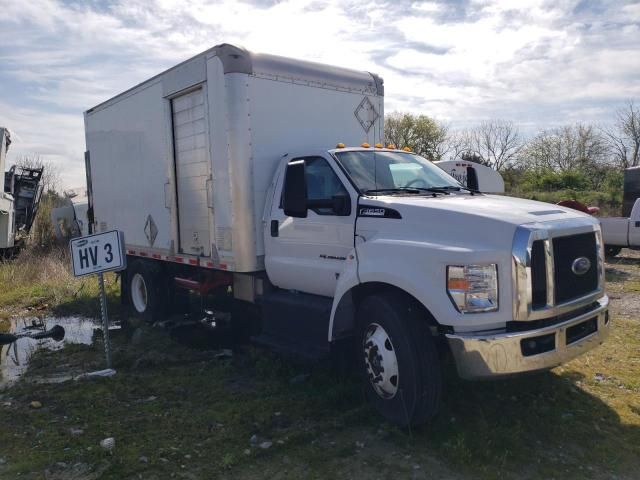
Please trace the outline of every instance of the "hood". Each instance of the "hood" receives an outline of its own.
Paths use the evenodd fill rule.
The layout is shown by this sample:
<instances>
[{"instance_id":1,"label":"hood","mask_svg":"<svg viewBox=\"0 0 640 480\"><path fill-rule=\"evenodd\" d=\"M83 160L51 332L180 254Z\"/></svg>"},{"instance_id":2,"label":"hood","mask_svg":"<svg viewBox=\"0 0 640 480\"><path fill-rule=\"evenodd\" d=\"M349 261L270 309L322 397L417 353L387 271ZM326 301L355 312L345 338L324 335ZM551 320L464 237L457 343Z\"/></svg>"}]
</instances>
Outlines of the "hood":
<instances>
[{"instance_id":1,"label":"hood","mask_svg":"<svg viewBox=\"0 0 640 480\"><path fill-rule=\"evenodd\" d=\"M449 195L429 196L396 196L364 197L360 198L358 229L364 237L371 238L380 234L389 237L430 242L444 246L477 249L501 249L510 251L516 227L523 224L551 222L579 218L583 218L586 225L597 222L594 218L575 210L551 204L524 199L494 195L471 195L464 193L453 193ZM362 215L364 206L391 209L398 213L384 221L376 219L375 215Z\"/></svg>"},{"instance_id":2,"label":"hood","mask_svg":"<svg viewBox=\"0 0 640 480\"><path fill-rule=\"evenodd\" d=\"M518 198L494 195L479 195L455 194L436 196L389 196L374 198L361 198L360 203L393 208L406 214L408 221L415 215L422 216L428 208L430 215L439 215L444 220L450 215L472 215L515 225L519 225L527 223L553 221L574 218L591 218L590 216L573 209L552 204Z\"/></svg>"}]
</instances>

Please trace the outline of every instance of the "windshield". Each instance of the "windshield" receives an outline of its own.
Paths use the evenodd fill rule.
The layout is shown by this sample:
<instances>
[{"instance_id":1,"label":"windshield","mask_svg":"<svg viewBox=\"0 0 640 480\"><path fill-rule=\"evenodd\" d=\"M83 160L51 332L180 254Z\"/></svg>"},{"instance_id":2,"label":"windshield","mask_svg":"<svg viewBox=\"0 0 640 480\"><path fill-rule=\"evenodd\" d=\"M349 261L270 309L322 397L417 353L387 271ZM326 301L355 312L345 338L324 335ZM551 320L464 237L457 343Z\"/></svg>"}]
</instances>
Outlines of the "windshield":
<instances>
[{"instance_id":1,"label":"windshield","mask_svg":"<svg viewBox=\"0 0 640 480\"><path fill-rule=\"evenodd\" d=\"M372 150L368 151L352 151L336 152L335 155L362 193L393 193L397 191L403 192L414 190L418 193L422 190L449 188L457 190L463 187L455 179L427 160L417 155L409 153Z\"/></svg>"}]
</instances>

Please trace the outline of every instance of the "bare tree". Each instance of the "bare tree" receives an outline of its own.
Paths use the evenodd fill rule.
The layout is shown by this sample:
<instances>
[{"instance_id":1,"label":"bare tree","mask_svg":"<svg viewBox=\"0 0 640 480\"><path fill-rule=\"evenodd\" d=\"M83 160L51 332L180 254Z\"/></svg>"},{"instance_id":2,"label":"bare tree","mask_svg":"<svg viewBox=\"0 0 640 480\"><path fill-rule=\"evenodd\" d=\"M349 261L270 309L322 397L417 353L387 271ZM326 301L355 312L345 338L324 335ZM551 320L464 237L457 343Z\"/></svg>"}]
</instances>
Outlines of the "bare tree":
<instances>
[{"instance_id":1,"label":"bare tree","mask_svg":"<svg viewBox=\"0 0 640 480\"><path fill-rule=\"evenodd\" d=\"M483 122L473 129L461 130L449 136L449 153L451 159L461 159L474 161L491 167L497 170L503 170L510 164L515 163L524 145L524 141L517 126L513 122L499 119L494 119Z\"/></svg>"},{"instance_id":2,"label":"bare tree","mask_svg":"<svg viewBox=\"0 0 640 480\"><path fill-rule=\"evenodd\" d=\"M523 146L523 140L516 125L511 121L495 119L482 122L478 127L471 131L469 141L470 153L475 155L480 158L482 163L497 170L501 170L516 159L518 154Z\"/></svg>"},{"instance_id":3,"label":"bare tree","mask_svg":"<svg viewBox=\"0 0 640 480\"><path fill-rule=\"evenodd\" d=\"M576 169L580 169L587 174L591 172L595 173L597 166L605 165L608 161L608 151L607 143L601 134L592 125L576 124L548 130L544 130L530 140L523 150L520 159L523 166L564 172Z\"/></svg>"},{"instance_id":4,"label":"bare tree","mask_svg":"<svg viewBox=\"0 0 640 480\"><path fill-rule=\"evenodd\" d=\"M18 167L27 168L44 168L43 175L41 182L44 192L56 192L59 185L60 177L58 167L48 160L44 160L38 155L32 154L34 155L22 155L17 159L16 164Z\"/></svg>"},{"instance_id":5,"label":"bare tree","mask_svg":"<svg viewBox=\"0 0 640 480\"><path fill-rule=\"evenodd\" d=\"M602 130L608 141L609 147L614 158L621 168L626 168L640 165L640 108L631 100L624 109L619 109L616 113L616 121L613 127Z\"/></svg>"}]
</instances>

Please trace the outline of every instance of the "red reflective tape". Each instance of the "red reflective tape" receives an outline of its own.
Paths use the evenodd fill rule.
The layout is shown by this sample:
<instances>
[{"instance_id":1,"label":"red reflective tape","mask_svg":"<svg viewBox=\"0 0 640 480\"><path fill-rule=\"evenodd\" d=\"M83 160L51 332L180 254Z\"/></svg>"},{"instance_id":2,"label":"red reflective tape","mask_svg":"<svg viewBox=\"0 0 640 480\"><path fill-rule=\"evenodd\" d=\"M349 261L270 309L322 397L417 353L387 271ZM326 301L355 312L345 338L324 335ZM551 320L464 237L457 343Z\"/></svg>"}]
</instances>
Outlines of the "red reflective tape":
<instances>
[{"instance_id":1,"label":"red reflective tape","mask_svg":"<svg viewBox=\"0 0 640 480\"><path fill-rule=\"evenodd\" d=\"M207 267L213 268L212 267L214 266L213 262L207 262Z\"/></svg>"},{"instance_id":2,"label":"red reflective tape","mask_svg":"<svg viewBox=\"0 0 640 480\"><path fill-rule=\"evenodd\" d=\"M184 259L181 257L176 257L173 259L177 262L182 263Z\"/></svg>"},{"instance_id":3,"label":"red reflective tape","mask_svg":"<svg viewBox=\"0 0 640 480\"><path fill-rule=\"evenodd\" d=\"M196 259L189 259L189 264L194 265L198 265L198 260Z\"/></svg>"},{"instance_id":4,"label":"red reflective tape","mask_svg":"<svg viewBox=\"0 0 640 480\"><path fill-rule=\"evenodd\" d=\"M221 269L225 269L226 271L227 267L227 264L221 263L220 262L220 267Z\"/></svg>"},{"instance_id":5,"label":"red reflective tape","mask_svg":"<svg viewBox=\"0 0 640 480\"><path fill-rule=\"evenodd\" d=\"M128 250L128 252L126 253L133 255L137 254L136 253L134 250Z\"/></svg>"},{"instance_id":6,"label":"red reflective tape","mask_svg":"<svg viewBox=\"0 0 640 480\"><path fill-rule=\"evenodd\" d=\"M157 259L161 259L161 255L157 254L152 254L152 258Z\"/></svg>"},{"instance_id":7,"label":"red reflective tape","mask_svg":"<svg viewBox=\"0 0 640 480\"><path fill-rule=\"evenodd\" d=\"M143 257L147 257L149 255L145 252L141 252L143 251L139 252L139 255Z\"/></svg>"}]
</instances>

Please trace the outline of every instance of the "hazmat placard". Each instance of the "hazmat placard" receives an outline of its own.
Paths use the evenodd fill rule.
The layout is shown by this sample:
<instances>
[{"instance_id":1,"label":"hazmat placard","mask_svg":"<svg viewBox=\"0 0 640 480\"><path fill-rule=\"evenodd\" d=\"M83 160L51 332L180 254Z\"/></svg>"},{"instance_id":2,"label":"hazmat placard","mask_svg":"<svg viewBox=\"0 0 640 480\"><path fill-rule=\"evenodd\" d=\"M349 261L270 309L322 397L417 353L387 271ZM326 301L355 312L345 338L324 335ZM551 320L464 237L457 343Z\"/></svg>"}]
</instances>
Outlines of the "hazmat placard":
<instances>
[{"instance_id":1,"label":"hazmat placard","mask_svg":"<svg viewBox=\"0 0 640 480\"><path fill-rule=\"evenodd\" d=\"M114 230L107 232L72 239L70 243L73 271L76 277L92 274L121 270L126 268L126 256L124 252L124 241L122 232Z\"/></svg>"}]
</instances>

